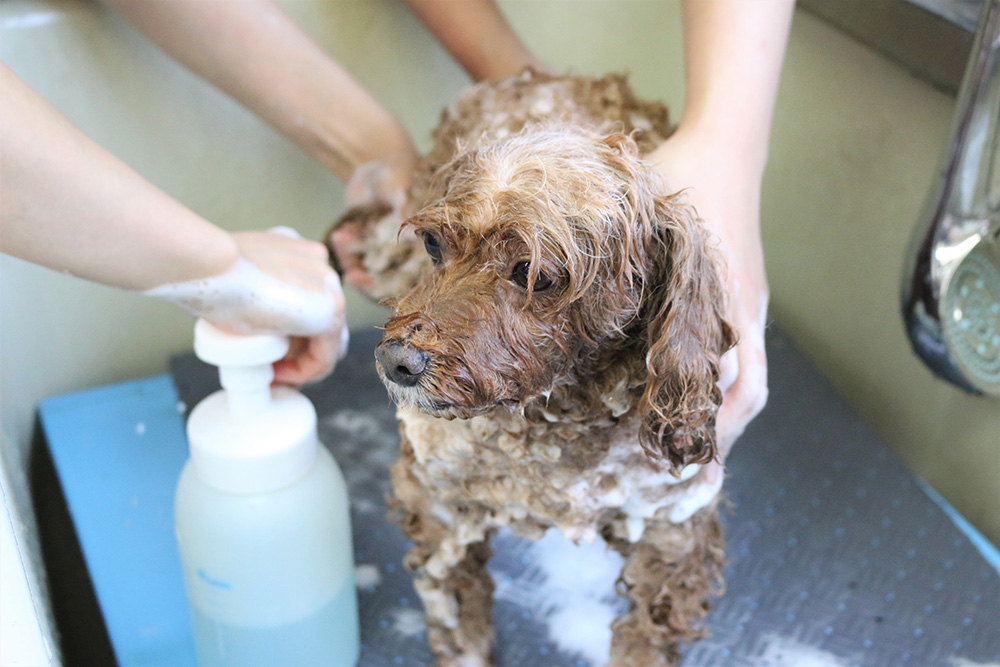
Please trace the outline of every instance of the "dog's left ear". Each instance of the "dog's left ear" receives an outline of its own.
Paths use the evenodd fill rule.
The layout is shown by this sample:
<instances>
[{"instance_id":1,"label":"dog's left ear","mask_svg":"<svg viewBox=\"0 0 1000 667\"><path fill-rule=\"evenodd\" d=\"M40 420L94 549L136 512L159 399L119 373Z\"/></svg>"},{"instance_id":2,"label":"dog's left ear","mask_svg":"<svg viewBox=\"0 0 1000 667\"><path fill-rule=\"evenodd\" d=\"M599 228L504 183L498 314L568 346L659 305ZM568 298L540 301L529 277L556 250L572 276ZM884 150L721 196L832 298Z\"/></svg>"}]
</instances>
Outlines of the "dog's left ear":
<instances>
[{"instance_id":1,"label":"dog's left ear","mask_svg":"<svg viewBox=\"0 0 1000 667\"><path fill-rule=\"evenodd\" d=\"M696 211L678 193L670 196L652 196L652 227L647 246L647 299L642 309L647 339L646 364L648 379L639 407L642 418L641 444L653 458L669 460L675 472L692 463L705 464L716 456L716 416L723 395L717 385L721 357L735 342L735 333L724 318L726 298L721 279L722 260Z\"/></svg>"}]
</instances>

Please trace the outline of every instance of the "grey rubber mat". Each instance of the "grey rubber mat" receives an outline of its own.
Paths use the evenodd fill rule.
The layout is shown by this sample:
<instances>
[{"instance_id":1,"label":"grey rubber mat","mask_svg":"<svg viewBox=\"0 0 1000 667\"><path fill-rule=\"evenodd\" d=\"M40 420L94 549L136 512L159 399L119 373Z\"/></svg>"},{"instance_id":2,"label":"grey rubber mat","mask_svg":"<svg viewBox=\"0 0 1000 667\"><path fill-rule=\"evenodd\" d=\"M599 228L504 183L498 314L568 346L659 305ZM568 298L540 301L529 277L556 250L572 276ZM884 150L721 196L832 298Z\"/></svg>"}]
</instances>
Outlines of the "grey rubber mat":
<instances>
[{"instance_id":1,"label":"grey rubber mat","mask_svg":"<svg viewBox=\"0 0 1000 667\"><path fill-rule=\"evenodd\" d=\"M1000 576L989 552L984 555L782 335L772 331L768 336L770 395L768 406L738 442L729 460L726 492L732 504L725 517L729 561L726 593L716 600L708 621L711 636L687 649L685 665L779 667L886 666L953 667L1000 664ZM319 411L321 436L344 470L351 496L363 642L362 667L430 665L420 603L400 562L409 545L396 527L386 522L384 496L389 492L388 469L398 451L399 437L393 409L375 373L372 354L378 332L355 333L350 353L329 379L305 390ZM537 544L502 533L493 541L495 554L490 567L497 584L497 664L506 667L593 665L606 650L607 621L623 608L612 590L618 561L600 545L577 548L551 533ZM173 360L173 375L183 402L190 406L217 386L211 370L189 356Z\"/></svg>"}]
</instances>

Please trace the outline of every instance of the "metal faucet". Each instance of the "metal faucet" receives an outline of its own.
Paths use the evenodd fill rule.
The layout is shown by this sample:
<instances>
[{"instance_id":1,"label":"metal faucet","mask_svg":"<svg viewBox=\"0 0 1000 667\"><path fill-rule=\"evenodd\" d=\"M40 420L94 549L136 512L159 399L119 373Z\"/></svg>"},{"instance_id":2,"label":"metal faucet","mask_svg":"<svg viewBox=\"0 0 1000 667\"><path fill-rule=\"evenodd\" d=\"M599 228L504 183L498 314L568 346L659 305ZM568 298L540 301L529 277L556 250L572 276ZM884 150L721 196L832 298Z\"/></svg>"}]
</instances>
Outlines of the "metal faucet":
<instances>
[{"instance_id":1,"label":"metal faucet","mask_svg":"<svg viewBox=\"0 0 1000 667\"><path fill-rule=\"evenodd\" d=\"M986 0L957 101L950 144L912 241L905 268L901 295L903 320L914 351L937 375L972 393L1000 396L1000 143L1000 0Z\"/></svg>"}]
</instances>

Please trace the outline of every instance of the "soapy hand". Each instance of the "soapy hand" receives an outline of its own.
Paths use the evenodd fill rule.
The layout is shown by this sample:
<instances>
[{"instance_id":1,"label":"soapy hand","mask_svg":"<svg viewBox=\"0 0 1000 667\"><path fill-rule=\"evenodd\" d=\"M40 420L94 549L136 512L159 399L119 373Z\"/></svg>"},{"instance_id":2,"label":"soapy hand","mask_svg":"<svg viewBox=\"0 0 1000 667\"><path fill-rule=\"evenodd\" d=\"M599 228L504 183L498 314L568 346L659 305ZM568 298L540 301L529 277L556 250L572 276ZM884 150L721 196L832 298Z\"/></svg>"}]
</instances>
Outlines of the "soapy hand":
<instances>
[{"instance_id":1,"label":"soapy hand","mask_svg":"<svg viewBox=\"0 0 1000 667\"><path fill-rule=\"evenodd\" d=\"M345 320L344 298L339 279L329 266L327 251L321 244L304 240L293 229L276 228L266 232L245 232L232 235L239 253L236 263L225 273L212 277L159 286L143 293L172 301L194 315L202 317L224 330L238 334L271 333L291 336L289 354L274 365L276 383L297 384L319 379L328 374L346 352L348 336Z\"/></svg>"},{"instance_id":2,"label":"soapy hand","mask_svg":"<svg viewBox=\"0 0 1000 667\"><path fill-rule=\"evenodd\" d=\"M364 266L362 253L358 250L359 241L364 235L368 226L390 215L398 219L397 230L407 214L407 191L414 161L408 160L393 169L382 161L372 161L357 168L347 184L346 201L349 211L337 228L331 232L328 240L339 263L345 281L363 291L369 290L374 283Z\"/></svg>"},{"instance_id":3,"label":"soapy hand","mask_svg":"<svg viewBox=\"0 0 1000 667\"><path fill-rule=\"evenodd\" d=\"M731 155L727 145L713 145L711 138L679 131L647 157L665 176L671 190L684 190L687 200L695 207L707 226L719 238L719 248L726 264L725 283L729 299L727 318L738 334L738 344L724 356L721 363L719 385L723 392L723 400L717 416L717 436L718 458L704 467L701 474L702 484L693 488L691 498L679 504L671 518L681 522L712 500L722 485L724 461L733 445L749 423L764 407L768 394L764 331L769 296L759 229L760 189L760 174L753 169L748 169L738 156Z\"/></svg>"}]
</instances>

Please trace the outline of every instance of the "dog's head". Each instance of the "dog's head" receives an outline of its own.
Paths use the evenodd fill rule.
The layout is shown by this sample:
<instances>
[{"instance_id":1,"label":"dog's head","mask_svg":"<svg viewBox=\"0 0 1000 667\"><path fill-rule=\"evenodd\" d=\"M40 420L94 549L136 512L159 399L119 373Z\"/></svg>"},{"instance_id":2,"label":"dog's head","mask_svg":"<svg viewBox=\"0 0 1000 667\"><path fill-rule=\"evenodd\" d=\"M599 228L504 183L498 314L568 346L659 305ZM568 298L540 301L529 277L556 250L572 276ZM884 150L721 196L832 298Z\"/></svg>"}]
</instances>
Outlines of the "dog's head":
<instances>
[{"instance_id":1,"label":"dog's head","mask_svg":"<svg viewBox=\"0 0 1000 667\"><path fill-rule=\"evenodd\" d=\"M594 381L587 373L635 357L633 366L644 376L636 409L642 420L642 445L649 454L677 466L708 461L714 456L714 418L722 396L716 385L720 357L733 343L733 333L722 317L724 302L715 255L693 210L676 195L666 196L656 171L640 159L635 143L626 135L599 136L571 128L548 127L527 130L492 144L462 151L439 171L438 197L407 222L421 237L434 266L425 281L397 301L376 354L379 371L394 400L444 418L468 418L504 405L516 407L551 390L557 383Z\"/></svg>"}]
</instances>

